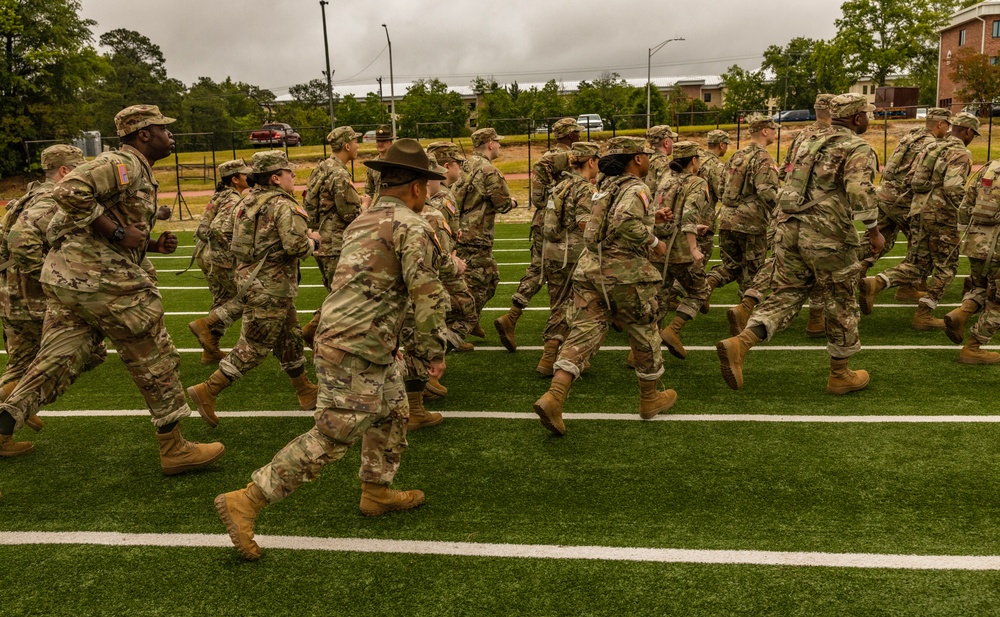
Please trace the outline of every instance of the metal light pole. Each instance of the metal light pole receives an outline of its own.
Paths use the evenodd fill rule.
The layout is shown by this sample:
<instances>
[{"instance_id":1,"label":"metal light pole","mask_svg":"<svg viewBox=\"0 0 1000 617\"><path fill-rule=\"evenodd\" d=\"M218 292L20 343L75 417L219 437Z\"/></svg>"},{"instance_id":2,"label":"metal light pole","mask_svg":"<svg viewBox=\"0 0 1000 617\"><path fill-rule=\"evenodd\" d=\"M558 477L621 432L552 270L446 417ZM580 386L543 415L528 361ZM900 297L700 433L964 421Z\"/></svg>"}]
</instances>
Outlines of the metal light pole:
<instances>
[{"instance_id":1,"label":"metal light pole","mask_svg":"<svg viewBox=\"0 0 1000 617\"><path fill-rule=\"evenodd\" d=\"M332 74L331 70L327 32L327 25L325 17L325 5L329 4L328 0L319 0L322 16L324 41L326 64L326 72L328 91L328 98L331 123L331 131L336 125L334 113L334 105L332 83Z\"/></svg>"},{"instance_id":2,"label":"metal light pole","mask_svg":"<svg viewBox=\"0 0 1000 617\"><path fill-rule=\"evenodd\" d=\"M387 40L389 54L390 72L390 86L391 108L390 113L391 117L392 135L394 140L396 137L396 121L395 106L394 89L391 42L386 24L381 25L385 29Z\"/></svg>"},{"instance_id":3,"label":"metal light pole","mask_svg":"<svg viewBox=\"0 0 1000 617\"><path fill-rule=\"evenodd\" d=\"M650 127L651 105L651 57L669 42L676 41L684 41L684 38L673 38L664 41L652 48L648 48L647 69L647 102L646 125L647 131Z\"/></svg>"}]
</instances>

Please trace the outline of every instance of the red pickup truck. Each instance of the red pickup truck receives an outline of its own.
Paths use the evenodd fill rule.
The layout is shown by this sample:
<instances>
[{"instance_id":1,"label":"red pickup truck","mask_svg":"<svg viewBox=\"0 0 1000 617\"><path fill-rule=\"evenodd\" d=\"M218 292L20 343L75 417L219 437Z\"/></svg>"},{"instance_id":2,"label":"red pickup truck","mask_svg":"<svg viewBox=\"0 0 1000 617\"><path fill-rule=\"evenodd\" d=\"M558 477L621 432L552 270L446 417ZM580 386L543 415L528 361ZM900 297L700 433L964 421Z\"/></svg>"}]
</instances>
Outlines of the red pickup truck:
<instances>
[{"instance_id":1,"label":"red pickup truck","mask_svg":"<svg viewBox=\"0 0 1000 617\"><path fill-rule=\"evenodd\" d=\"M301 145L301 137L290 125L283 123L272 122L265 124L258 130L252 132L249 141L251 145L255 147L262 146L296 146Z\"/></svg>"}]
</instances>

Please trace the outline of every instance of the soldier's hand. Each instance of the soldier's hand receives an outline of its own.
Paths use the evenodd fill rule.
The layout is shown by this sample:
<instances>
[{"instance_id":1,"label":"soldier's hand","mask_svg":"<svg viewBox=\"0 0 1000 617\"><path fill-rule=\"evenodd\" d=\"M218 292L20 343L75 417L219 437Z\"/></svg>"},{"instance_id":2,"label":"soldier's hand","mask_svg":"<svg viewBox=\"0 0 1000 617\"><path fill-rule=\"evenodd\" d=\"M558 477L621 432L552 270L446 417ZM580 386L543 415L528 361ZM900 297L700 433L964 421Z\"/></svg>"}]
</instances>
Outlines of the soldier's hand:
<instances>
[{"instance_id":1,"label":"soldier's hand","mask_svg":"<svg viewBox=\"0 0 1000 617\"><path fill-rule=\"evenodd\" d=\"M171 254L175 252L178 246L178 239L172 232L164 231L159 237L156 244L158 253L167 254Z\"/></svg>"},{"instance_id":2,"label":"soldier's hand","mask_svg":"<svg viewBox=\"0 0 1000 617\"><path fill-rule=\"evenodd\" d=\"M668 208L664 208L655 211L654 214L655 221L658 223L665 223L670 222L673 218L673 211Z\"/></svg>"},{"instance_id":3,"label":"soldier's hand","mask_svg":"<svg viewBox=\"0 0 1000 617\"><path fill-rule=\"evenodd\" d=\"M145 225L137 223L134 223L124 228L125 236L119 243L122 246L129 249L136 249L145 245L148 237Z\"/></svg>"},{"instance_id":4,"label":"soldier's hand","mask_svg":"<svg viewBox=\"0 0 1000 617\"><path fill-rule=\"evenodd\" d=\"M440 379L443 375L445 371L446 367L446 363L443 357L440 361L435 362L431 362L428 367L428 375L436 379Z\"/></svg>"},{"instance_id":5,"label":"soldier's hand","mask_svg":"<svg viewBox=\"0 0 1000 617\"><path fill-rule=\"evenodd\" d=\"M703 263L704 258L704 254L697 248L692 250L692 255L695 261L699 263Z\"/></svg>"},{"instance_id":6,"label":"soldier's hand","mask_svg":"<svg viewBox=\"0 0 1000 617\"><path fill-rule=\"evenodd\" d=\"M666 242L660 241L651 249L655 254L659 256L664 256L667 251L667 247Z\"/></svg>"},{"instance_id":7,"label":"soldier's hand","mask_svg":"<svg viewBox=\"0 0 1000 617\"><path fill-rule=\"evenodd\" d=\"M696 235L701 236L707 236L710 230L709 226L705 225L696 225L695 232L696 230Z\"/></svg>"},{"instance_id":8,"label":"soldier's hand","mask_svg":"<svg viewBox=\"0 0 1000 617\"><path fill-rule=\"evenodd\" d=\"M453 252L451 256L455 264L458 277L459 276L463 275L467 268L467 264L466 261L460 258Z\"/></svg>"},{"instance_id":9,"label":"soldier's hand","mask_svg":"<svg viewBox=\"0 0 1000 617\"><path fill-rule=\"evenodd\" d=\"M877 227L872 227L867 233L872 252L877 254L881 251L885 244L885 239Z\"/></svg>"}]
</instances>

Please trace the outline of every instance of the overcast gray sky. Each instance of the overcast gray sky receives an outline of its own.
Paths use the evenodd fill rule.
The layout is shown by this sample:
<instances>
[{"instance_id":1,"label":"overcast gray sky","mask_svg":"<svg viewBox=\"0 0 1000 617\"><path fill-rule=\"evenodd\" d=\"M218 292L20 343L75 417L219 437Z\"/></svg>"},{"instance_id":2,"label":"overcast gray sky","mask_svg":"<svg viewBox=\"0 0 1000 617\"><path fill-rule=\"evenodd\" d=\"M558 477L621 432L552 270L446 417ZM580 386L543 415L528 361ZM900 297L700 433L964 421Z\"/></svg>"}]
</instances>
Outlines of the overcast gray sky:
<instances>
[{"instance_id":1,"label":"overcast gray sky","mask_svg":"<svg viewBox=\"0 0 1000 617\"><path fill-rule=\"evenodd\" d=\"M682 37L687 40L669 43L653 57L652 77L714 75L737 63L747 69L758 69L764 49L771 44L783 45L796 36L827 39L835 34L834 20L840 16L840 0L675 0L603 1L502 0L490 2L447 0L333 0L326 8L334 83L373 84L380 74L388 85L389 63L382 23L387 24L392 41L395 83L436 76L451 86L466 86L477 75L493 75L499 82L543 82L553 78L568 85L598 76L603 70L616 70L624 77L645 77L648 49L669 38ZM324 76L323 32L319 0L82 0L83 15L96 21L95 36L118 27L140 31L163 49L169 75L189 85L203 75L219 81L229 77L284 93L288 86Z\"/></svg>"}]
</instances>

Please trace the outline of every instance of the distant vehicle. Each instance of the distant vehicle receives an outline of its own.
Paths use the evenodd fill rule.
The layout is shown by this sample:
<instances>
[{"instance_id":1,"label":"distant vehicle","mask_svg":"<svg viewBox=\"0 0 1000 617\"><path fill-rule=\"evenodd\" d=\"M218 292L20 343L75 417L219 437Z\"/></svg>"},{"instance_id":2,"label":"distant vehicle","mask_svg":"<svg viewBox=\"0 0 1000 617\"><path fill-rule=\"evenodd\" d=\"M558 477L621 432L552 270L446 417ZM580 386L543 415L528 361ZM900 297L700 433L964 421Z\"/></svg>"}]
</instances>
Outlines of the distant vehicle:
<instances>
[{"instance_id":1,"label":"distant vehicle","mask_svg":"<svg viewBox=\"0 0 1000 617\"><path fill-rule=\"evenodd\" d=\"M289 124L273 122L271 123L266 123L258 130L252 132L249 139L250 143L253 147L266 146L297 146L301 145L301 137Z\"/></svg>"},{"instance_id":2,"label":"distant vehicle","mask_svg":"<svg viewBox=\"0 0 1000 617\"><path fill-rule=\"evenodd\" d=\"M582 114L577 118L577 122L586 132L589 128L590 133L602 131L604 130L604 123L599 114Z\"/></svg>"},{"instance_id":3,"label":"distant vehicle","mask_svg":"<svg viewBox=\"0 0 1000 617\"><path fill-rule=\"evenodd\" d=\"M926 119L927 115L928 107L921 107L916 109L916 113L915 117L918 119Z\"/></svg>"},{"instance_id":4,"label":"distant vehicle","mask_svg":"<svg viewBox=\"0 0 1000 617\"><path fill-rule=\"evenodd\" d=\"M362 139L363 143L376 143L376 130L371 130L364 133L364 134Z\"/></svg>"},{"instance_id":5,"label":"distant vehicle","mask_svg":"<svg viewBox=\"0 0 1000 617\"><path fill-rule=\"evenodd\" d=\"M774 115L772 118L775 122L789 122L812 121L816 121L816 116L812 110L803 109L801 110L787 110Z\"/></svg>"}]
</instances>

